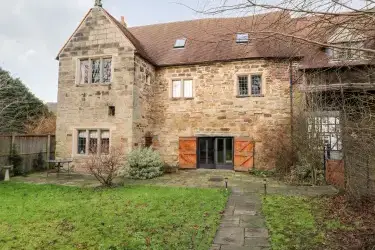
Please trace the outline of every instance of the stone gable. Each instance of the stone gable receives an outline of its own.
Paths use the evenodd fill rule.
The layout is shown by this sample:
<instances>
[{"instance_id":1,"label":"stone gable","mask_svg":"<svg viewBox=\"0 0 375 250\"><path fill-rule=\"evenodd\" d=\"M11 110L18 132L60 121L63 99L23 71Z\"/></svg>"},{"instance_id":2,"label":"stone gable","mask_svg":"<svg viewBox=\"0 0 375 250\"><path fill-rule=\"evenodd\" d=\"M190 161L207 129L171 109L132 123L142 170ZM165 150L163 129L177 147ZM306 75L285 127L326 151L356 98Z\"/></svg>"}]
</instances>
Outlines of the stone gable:
<instances>
[{"instance_id":1,"label":"stone gable","mask_svg":"<svg viewBox=\"0 0 375 250\"><path fill-rule=\"evenodd\" d=\"M88 14L70 40L62 50L59 56L59 74L58 97L57 126L56 134L57 138L57 153L58 157L75 157L76 131L79 128L94 129L96 128L111 129L111 142L112 146L121 145L127 153L132 145L133 135L132 131L134 78L135 64L134 65L135 52L133 44L127 40L121 31L111 22L102 9L98 8L94 8ZM110 84L92 84L76 85L77 67L80 59L95 57L97 56L111 56L113 68L112 73L112 80ZM109 117L108 112L108 106L116 106L116 117Z\"/></svg>"}]
</instances>

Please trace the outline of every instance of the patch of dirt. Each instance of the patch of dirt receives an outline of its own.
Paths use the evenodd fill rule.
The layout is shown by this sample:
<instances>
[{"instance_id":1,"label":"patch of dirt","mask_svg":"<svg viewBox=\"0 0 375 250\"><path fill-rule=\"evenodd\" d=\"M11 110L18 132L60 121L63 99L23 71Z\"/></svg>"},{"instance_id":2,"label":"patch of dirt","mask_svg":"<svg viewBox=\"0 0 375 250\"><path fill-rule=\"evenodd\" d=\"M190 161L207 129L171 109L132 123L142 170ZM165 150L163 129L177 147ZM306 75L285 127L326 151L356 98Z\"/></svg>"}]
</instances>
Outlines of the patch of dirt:
<instances>
[{"instance_id":1,"label":"patch of dirt","mask_svg":"<svg viewBox=\"0 0 375 250\"><path fill-rule=\"evenodd\" d=\"M327 199L325 219L338 220L346 227L342 228L328 230L327 241L333 246L329 249L346 249L355 250L359 249L368 250L375 250L375 199L364 199L360 201L351 201L343 195L332 197Z\"/></svg>"}]
</instances>

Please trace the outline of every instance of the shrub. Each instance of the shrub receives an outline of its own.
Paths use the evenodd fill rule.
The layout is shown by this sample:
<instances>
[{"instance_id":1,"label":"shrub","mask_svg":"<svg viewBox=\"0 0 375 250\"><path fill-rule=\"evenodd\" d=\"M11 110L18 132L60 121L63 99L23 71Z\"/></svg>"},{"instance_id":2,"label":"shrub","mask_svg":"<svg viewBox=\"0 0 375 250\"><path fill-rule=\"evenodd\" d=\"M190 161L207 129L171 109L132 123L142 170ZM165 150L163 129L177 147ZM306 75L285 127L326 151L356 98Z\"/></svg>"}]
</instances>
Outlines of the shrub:
<instances>
[{"instance_id":1,"label":"shrub","mask_svg":"<svg viewBox=\"0 0 375 250\"><path fill-rule=\"evenodd\" d=\"M158 152L154 151L149 148L143 148L141 149L136 149L129 154L127 161L127 165L129 169L129 176L134 179L151 179L163 175L163 168L164 164Z\"/></svg>"},{"instance_id":2,"label":"shrub","mask_svg":"<svg viewBox=\"0 0 375 250\"><path fill-rule=\"evenodd\" d=\"M121 149L114 148L110 150L110 154L92 155L88 158L84 164L84 166L103 186L110 187L114 186L114 180L119 174L119 172L123 163L124 158Z\"/></svg>"},{"instance_id":3,"label":"shrub","mask_svg":"<svg viewBox=\"0 0 375 250\"><path fill-rule=\"evenodd\" d=\"M33 159L33 170L36 171L40 171L45 169L45 162L43 157L43 153L41 152L39 152L36 159Z\"/></svg>"},{"instance_id":4,"label":"shrub","mask_svg":"<svg viewBox=\"0 0 375 250\"><path fill-rule=\"evenodd\" d=\"M11 165L13 165L13 172L15 176L22 175L24 174L24 172L22 168L22 165L23 159L18 152L16 145L12 145L12 146L8 159Z\"/></svg>"},{"instance_id":5,"label":"shrub","mask_svg":"<svg viewBox=\"0 0 375 250\"><path fill-rule=\"evenodd\" d=\"M178 171L179 167L177 165L173 165L165 164L163 168L163 172L166 174L170 174L175 173Z\"/></svg>"}]
</instances>

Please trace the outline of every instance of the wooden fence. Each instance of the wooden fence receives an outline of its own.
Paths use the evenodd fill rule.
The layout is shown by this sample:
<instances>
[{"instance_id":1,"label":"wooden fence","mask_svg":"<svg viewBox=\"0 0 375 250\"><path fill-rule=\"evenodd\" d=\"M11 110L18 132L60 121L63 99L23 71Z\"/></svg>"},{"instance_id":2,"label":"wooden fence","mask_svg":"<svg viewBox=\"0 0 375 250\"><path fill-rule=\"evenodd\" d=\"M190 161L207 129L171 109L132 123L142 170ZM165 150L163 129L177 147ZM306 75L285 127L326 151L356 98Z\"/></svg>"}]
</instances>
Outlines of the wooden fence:
<instances>
[{"instance_id":1,"label":"wooden fence","mask_svg":"<svg viewBox=\"0 0 375 250\"><path fill-rule=\"evenodd\" d=\"M20 170L25 173L32 172L37 168L39 169L48 167L45 161L50 159L54 159L55 155L55 135L18 135L14 134L12 135L0 135L0 167L9 164L9 158L11 150L13 144L17 151L18 155L22 157L22 163L20 167ZM45 165L41 166L37 166L39 158L43 159Z\"/></svg>"}]
</instances>

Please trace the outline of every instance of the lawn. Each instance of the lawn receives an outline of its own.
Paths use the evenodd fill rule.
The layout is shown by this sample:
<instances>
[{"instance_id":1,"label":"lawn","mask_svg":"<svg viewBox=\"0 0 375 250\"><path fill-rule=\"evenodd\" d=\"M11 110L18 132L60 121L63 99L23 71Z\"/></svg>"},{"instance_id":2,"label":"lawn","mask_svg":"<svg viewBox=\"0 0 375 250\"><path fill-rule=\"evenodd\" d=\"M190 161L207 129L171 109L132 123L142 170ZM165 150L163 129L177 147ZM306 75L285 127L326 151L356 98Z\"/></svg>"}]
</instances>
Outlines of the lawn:
<instances>
[{"instance_id":1,"label":"lawn","mask_svg":"<svg viewBox=\"0 0 375 250\"><path fill-rule=\"evenodd\" d=\"M224 190L214 189L197 189L142 186L124 187L113 189L83 189L79 188L49 185L36 185L16 183L0 183L0 243L1 249L121 249L128 250L137 249L209 249L220 221L221 215L226 203L228 194Z\"/></svg>"},{"instance_id":2,"label":"lawn","mask_svg":"<svg viewBox=\"0 0 375 250\"><path fill-rule=\"evenodd\" d=\"M351 249L372 249L375 245L375 210L371 210L371 202L368 209L359 209L352 207L344 196L311 198L294 196L270 195L263 198L263 212L266 218L267 226L270 232L272 248L274 250L304 249L308 250L319 249L346 249L347 246L351 246Z\"/></svg>"}]
</instances>

